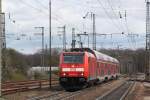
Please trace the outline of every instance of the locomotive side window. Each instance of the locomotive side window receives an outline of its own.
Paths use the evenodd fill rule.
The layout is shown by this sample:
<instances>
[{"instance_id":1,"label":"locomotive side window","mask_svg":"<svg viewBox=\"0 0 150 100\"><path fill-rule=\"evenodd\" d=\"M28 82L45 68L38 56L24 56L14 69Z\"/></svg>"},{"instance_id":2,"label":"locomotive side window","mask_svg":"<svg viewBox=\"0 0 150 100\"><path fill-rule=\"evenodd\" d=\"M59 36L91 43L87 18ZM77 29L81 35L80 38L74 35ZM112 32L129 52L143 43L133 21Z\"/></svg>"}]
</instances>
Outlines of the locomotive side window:
<instances>
[{"instance_id":1,"label":"locomotive side window","mask_svg":"<svg viewBox=\"0 0 150 100\"><path fill-rule=\"evenodd\" d=\"M83 64L83 62L84 54L75 54L77 55L73 54L75 55L69 54L64 54L64 63L76 63Z\"/></svg>"}]
</instances>

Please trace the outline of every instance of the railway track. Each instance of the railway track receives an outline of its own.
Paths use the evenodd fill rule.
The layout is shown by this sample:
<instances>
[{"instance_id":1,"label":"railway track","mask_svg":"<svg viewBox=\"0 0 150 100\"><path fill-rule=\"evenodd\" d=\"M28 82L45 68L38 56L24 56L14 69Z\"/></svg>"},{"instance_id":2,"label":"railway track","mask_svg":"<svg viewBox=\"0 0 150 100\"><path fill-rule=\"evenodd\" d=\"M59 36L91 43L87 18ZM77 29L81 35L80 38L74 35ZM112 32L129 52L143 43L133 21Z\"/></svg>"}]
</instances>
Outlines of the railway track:
<instances>
[{"instance_id":1,"label":"railway track","mask_svg":"<svg viewBox=\"0 0 150 100\"><path fill-rule=\"evenodd\" d=\"M132 88L134 86L135 82L131 81L133 82L129 81L127 81L123 83L117 87L108 92L101 96L95 99L98 100L124 100L126 96L127 96L129 92Z\"/></svg>"},{"instance_id":2,"label":"railway track","mask_svg":"<svg viewBox=\"0 0 150 100\"><path fill-rule=\"evenodd\" d=\"M32 97L28 97L27 100L40 100L50 97L54 97L58 95L63 93L64 91L65 93L64 89L63 91L55 92L51 94L48 94L40 96Z\"/></svg>"},{"instance_id":3,"label":"railway track","mask_svg":"<svg viewBox=\"0 0 150 100\"><path fill-rule=\"evenodd\" d=\"M106 82L105 82L101 84L96 85L91 87L76 91L72 92L68 92L62 89L59 85L53 86L52 90L50 90L46 91L48 90L44 90L48 88L41 89L40 88L41 92L37 92L32 94L32 91L30 95L30 93L28 93L24 95L23 93L23 95L19 93L19 97L14 97L15 99L12 100L20 100L23 96L24 99L22 100L71 100L69 99L78 100L78 99L81 100L86 99L88 95L90 97L92 97L93 100L97 97L97 96L102 95L108 91L112 89L109 88L110 87L112 88L114 85L117 86L123 83L125 83L123 82L127 80L121 79L117 80L118 81L114 80ZM93 94L94 94L97 93L95 92L99 90L100 91L104 91L102 92L101 92L97 95L93 96L93 95L91 96L91 92ZM12 98L13 96L13 93L12 95L7 95L9 96L5 98ZM14 96L16 96L15 94ZM13 99L9 99L11 100ZM89 98L88 100L90 100ZM85 97L82 97L83 96Z\"/></svg>"},{"instance_id":4,"label":"railway track","mask_svg":"<svg viewBox=\"0 0 150 100\"><path fill-rule=\"evenodd\" d=\"M20 92L29 91L30 90L37 89L41 88L46 87L49 85L49 80L45 80L47 79L43 80L30 80L26 81L14 82L6 82L2 84L2 95L6 95L15 93ZM58 84L58 79L53 79L52 81L52 85L54 85Z\"/></svg>"},{"instance_id":5,"label":"railway track","mask_svg":"<svg viewBox=\"0 0 150 100\"><path fill-rule=\"evenodd\" d=\"M80 94L88 92L91 90L92 90L99 86L100 87L107 86L111 84L111 81L109 82L98 85L88 88L82 89L84 90L80 90L73 92L68 92L64 90L57 92L56 92L52 94L50 94L39 96L29 98L26 100L67 100L74 99L74 97L79 95Z\"/></svg>"}]
</instances>

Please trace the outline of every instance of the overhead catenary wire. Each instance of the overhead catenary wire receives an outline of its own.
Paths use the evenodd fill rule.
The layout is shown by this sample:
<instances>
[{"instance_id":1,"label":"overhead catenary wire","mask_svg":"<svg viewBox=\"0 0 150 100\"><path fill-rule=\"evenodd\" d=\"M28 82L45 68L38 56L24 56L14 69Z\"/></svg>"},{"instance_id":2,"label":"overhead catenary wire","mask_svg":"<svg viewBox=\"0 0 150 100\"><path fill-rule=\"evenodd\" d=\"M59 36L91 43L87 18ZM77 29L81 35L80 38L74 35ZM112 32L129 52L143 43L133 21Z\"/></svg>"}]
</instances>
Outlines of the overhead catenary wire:
<instances>
[{"instance_id":1,"label":"overhead catenary wire","mask_svg":"<svg viewBox=\"0 0 150 100\"><path fill-rule=\"evenodd\" d=\"M119 16L118 15L116 15L114 8L110 0L107 0L110 7L112 11L113 14L116 18L120 19L120 21L119 20L117 20L118 21L118 23L120 26L123 32L125 32L123 25L122 18L124 17L121 15L120 10L118 10L119 12L116 12L119 13ZM121 6L121 1L119 0L120 1L120 6L119 9L120 9ZM112 39L113 40L113 39ZM113 41L112 42L113 42Z\"/></svg>"},{"instance_id":2,"label":"overhead catenary wire","mask_svg":"<svg viewBox=\"0 0 150 100\"><path fill-rule=\"evenodd\" d=\"M23 4L31 8L32 8L37 11L42 12L44 12L42 10L38 8L33 6L32 4L28 3L23 0L19 0L21 3L22 1L22 5Z\"/></svg>"},{"instance_id":3,"label":"overhead catenary wire","mask_svg":"<svg viewBox=\"0 0 150 100\"><path fill-rule=\"evenodd\" d=\"M122 17L121 20L124 18L124 25L126 29L128 34L126 36L127 36L127 39L130 46L130 47L133 47L135 49L136 48L136 41L134 37L130 37L129 34L132 34L131 32L128 25L128 21L127 21L127 10L126 9L123 15L121 13L120 11L122 11L123 10L124 11L123 9L123 6L121 0L118 0L119 6L118 8L121 9L119 11L120 16ZM130 38L130 40L128 38ZM130 41L131 40L131 41Z\"/></svg>"},{"instance_id":4,"label":"overhead catenary wire","mask_svg":"<svg viewBox=\"0 0 150 100\"><path fill-rule=\"evenodd\" d=\"M121 17L122 17L121 20L122 20L122 18L124 18L124 25L126 29L128 34L126 36L127 36L127 40L130 46L131 47L135 49L136 46L136 40L134 40L134 38L129 36L129 34L131 34L131 32L128 25L128 21L127 21L127 10L125 10L124 14L122 15L120 11L122 11L123 10L123 6L121 0L118 0L119 6L118 8L120 9L119 13ZM128 38L130 38L130 40ZM130 40L132 40L130 41Z\"/></svg>"},{"instance_id":5,"label":"overhead catenary wire","mask_svg":"<svg viewBox=\"0 0 150 100\"><path fill-rule=\"evenodd\" d=\"M31 4L26 2L22 0L19 0L22 4L33 9L34 10L44 14L48 16L47 12L42 10L40 7L36 7L32 5ZM67 22L62 18L60 18L60 16L53 14L53 16L56 16L55 19L53 17L54 20L61 24L64 22ZM76 28L77 30L81 32L80 29ZM40 4L40 1L39 2ZM58 19L58 17L59 17L59 18Z\"/></svg>"},{"instance_id":6,"label":"overhead catenary wire","mask_svg":"<svg viewBox=\"0 0 150 100\"><path fill-rule=\"evenodd\" d=\"M103 9L108 18L109 18L118 30L120 30L120 26L119 28L117 24L116 26L116 22L115 24L113 20L107 11L107 9L105 9L105 8L100 0L97 0L100 5ZM130 46L130 41L128 39L129 44ZM131 45L131 47L132 47L132 46Z\"/></svg>"},{"instance_id":7,"label":"overhead catenary wire","mask_svg":"<svg viewBox=\"0 0 150 100\"><path fill-rule=\"evenodd\" d=\"M49 16L48 13L48 8L47 11L41 9L32 5L31 4L26 2L23 0L17 0L23 3L22 4L31 8L34 10L44 14L44 15ZM58 16L54 14L53 15L53 19L58 22L61 23L63 23L60 21L60 17L59 19ZM37 2L38 2L38 1L37 0ZM40 2L40 1L39 0L39 2Z\"/></svg>"},{"instance_id":8,"label":"overhead catenary wire","mask_svg":"<svg viewBox=\"0 0 150 100\"><path fill-rule=\"evenodd\" d=\"M36 7L32 5L31 4L24 1L24 0L20 0L18 1L23 2L21 3L35 10L36 11L37 11L46 15L47 16L48 16L48 12L46 12L49 10L44 6L46 5L43 5L39 0L36 2L40 3L40 5L46 9L47 9L47 11L43 11L43 10L38 7ZM62 24L63 23L64 25L64 22L68 22L62 18L62 17L57 15L57 13L56 15L54 11L53 13L53 19L59 23L60 24ZM80 33L82 31L80 29L76 27L76 31L77 29ZM65 23L66 25L70 25L69 26L71 25Z\"/></svg>"},{"instance_id":9,"label":"overhead catenary wire","mask_svg":"<svg viewBox=\"0 0 150 100\"><path fill-rule=\"evenodd\" d=\"M114 16L114 17L118 19L117 21L119 25L123 32L124 32L124 29L122 23L118 20L123 18L122 17L120 13L119 15L119 16L116 14L112 4L110 0L107 0L108 3L111 9ZM118 12L119 14L120 12L121 11Z\"/></svg>"},{"instance_id":10,"label":"overhead catenary wire","mask_svg":"<svg viewBox=\"0 0 150 100\"><path fill-rule=\"evenodd\" d=\"M65 20L63 20L63 18L59 18L59 16L58 15L56 17L59 23L66 22ZM36 6L30 5L33 6L32 8L40 12L42 11L43 12L43 10L37 7L35 7ZM78 31L80 31L80 29L77 28ZM44 11L45 14L48 15L46 14L46 11ZM42 2L38 0L38 2ZM38 8L38 10L34 8ZM108 13L109 14L109 16L112 16ZM123 28L120 28L120 30ZM43 7L43 8L45 8ZM60 21L60 20L62 20ZM119 30L119 29L117 28ZM120 0L119 0L120 1ZM24 1L25 2L25 1ZM108 11L107 11L108 12ZM54 15L55 16L55 15ZM113 19L112 20L113 20ZM128 38L128 37L127 38Z\"/></svg>"},{"instance_id":11,"label":"overhead catenary wire","mask_svg":"<svg viewBox=\"0 0 150 100\"><path fill-rule=\"evenodd\" d=\"M136 46L136 40L134 40L134 37L129 35L132 33L129 28L127 18L127 11L125 11L125 24L128 34L129 39L130 38L132 46L135 50Z\"/></svg>"},{"instance_id":12,"label":"overhead catenary wire","mask_svg":"<svg viewBox=\"0 0 150 100\"><path fill-rule=\"evenodd\" d=\"M118 0L119 6L120 9L122 6L121 0Z\"/></svg>"},{"instance_id":13,"label":"overhead catenary wire","mask_svg":"<svg viewBox=\"0 0 150 100\"><path fill-rule=\"evenodd\" d=\"M122 31L119 25L115 23L111 16L109 14L107 10L106 8L105 10L105 8L101 1L99 0L97 0L100 7L102 7L103 10L107 16L112 22L115 27L116 28L120 31Z\"/></svg>"},{"instance_id":14,"label":"overhead catenary wire","mask_svg":"<svg viewBox=\"0 0 150 100\"><path fill-rule=\"evenodd\" d=\"M53 16L55 16L58 22L61 23L67 22L65 19L58 15L54 12L53 11ZM49 9L38 0L34 0L37 2L44 8L48 10ZM76 31L77 29L80 33L82 31L76 27Z\"/></svg>"},{"instance_id":15,"label":"overhead catenary wire","mask_svg":"<svg viewBox=\"0 0 150 100\"><path fill-rule=\"evenodd\" d=\"M128 34L130 34L131 33L129 27L128 28L127 16L127 11L125 11L125 24Z\"/></svg>"},{"instance_id":16,"label":"overhead catenary wire","mask_svg":"<svg viewBox=\"0 0 150 100\"><path fill-rule=\"evenodd\" d=\"M44 9L48 10L48 7L47 7L42 3L38 0L33 0L36 2L41 5Z\"/></svg>"}]
</instances>

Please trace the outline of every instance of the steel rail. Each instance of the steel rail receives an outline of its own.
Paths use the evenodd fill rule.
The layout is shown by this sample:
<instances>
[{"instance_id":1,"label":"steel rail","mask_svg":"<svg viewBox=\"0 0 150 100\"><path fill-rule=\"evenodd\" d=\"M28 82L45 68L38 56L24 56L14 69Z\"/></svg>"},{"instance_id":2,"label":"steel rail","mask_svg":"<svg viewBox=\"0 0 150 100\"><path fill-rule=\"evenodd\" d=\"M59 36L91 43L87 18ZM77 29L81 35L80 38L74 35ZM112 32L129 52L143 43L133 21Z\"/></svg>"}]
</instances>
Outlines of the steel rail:
<instances>
[{"instance_id":1,"label":"steel rail","mask_svg":"<svg viewBox=\"0 0 150 100\"><path fill-rule=\"evenodd\" d=\"M2 84L2 95L6 95L15 93L20 92L27 91L35 89L41 88L45 86L48 86L49 84L49 80L30 80L28 81L13 82L7 82ZM53 80L52 83L53 81L53 85L54 85L58 84L58 80Z\"/></svg>"},{"instance_id":2,"label":"steel rail","mask_svg":"<svg viewBox=\"0 0 150 100\"><path fill-rule=\"evenodd\" d=\"M107 92L103 95L96 98L96 100L110 100L111 97L111 100L115 100L117 97L117 100L124 100L125 98L128 94L131 89L134 85L135 82L127 81L124 82L118 86Z\"/></svg>"},{"instance_id":3,"label":"steel rail","mask_svg":"<svg viewBox=\"0 0 150 100\"><path fill-rule=\"evenodd\" d=\"M36 98L30 100L34 100L46 99L51 100L65 100L70 99L82 93L84 93L90 90L92 90L96 88L97 86L100 87L106 86L112 84L112 81L109 81L109 82L102 84L101 84L87 88L83 89L84 90L80 90L73 92L66 92L65 90L61 92L57 93L57 95L50 95L50 94L42 96L34 97Z\"/></svg>"}]
</instances>

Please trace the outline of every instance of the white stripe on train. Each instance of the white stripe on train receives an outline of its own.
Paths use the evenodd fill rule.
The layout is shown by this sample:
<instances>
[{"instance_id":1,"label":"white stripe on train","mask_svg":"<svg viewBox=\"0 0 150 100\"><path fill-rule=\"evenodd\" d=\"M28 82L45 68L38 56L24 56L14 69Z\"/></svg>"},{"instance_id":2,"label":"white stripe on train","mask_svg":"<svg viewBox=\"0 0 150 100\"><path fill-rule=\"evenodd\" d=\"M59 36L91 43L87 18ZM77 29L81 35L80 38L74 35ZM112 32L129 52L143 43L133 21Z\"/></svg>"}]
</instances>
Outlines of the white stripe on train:
<instances>
[{"instance_id":1,"label":"white stripe on train","mask_svg":"<svg viewBox=\"0 0 150 100\"><path fill-rule=\"evenodd\" d=\"M62 71L65 72L75 71L78 72L84 72L84 68L62 68Z\"/></svg>"}]
</instances>

